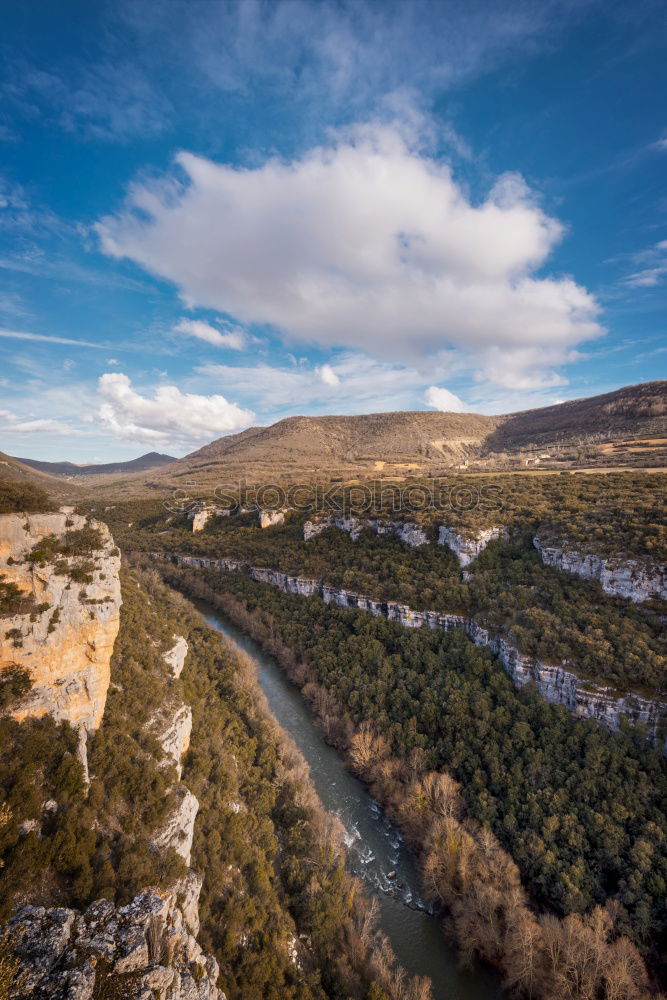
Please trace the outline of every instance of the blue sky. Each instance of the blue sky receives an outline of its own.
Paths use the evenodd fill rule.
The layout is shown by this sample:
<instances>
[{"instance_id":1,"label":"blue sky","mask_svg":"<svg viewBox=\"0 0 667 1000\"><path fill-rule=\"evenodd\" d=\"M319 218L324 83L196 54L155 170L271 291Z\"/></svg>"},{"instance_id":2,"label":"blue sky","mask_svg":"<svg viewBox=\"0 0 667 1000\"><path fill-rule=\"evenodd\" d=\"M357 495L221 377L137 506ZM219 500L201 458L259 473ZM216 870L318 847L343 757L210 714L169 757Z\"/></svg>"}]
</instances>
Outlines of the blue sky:
<instances>
[{"instance_id":1,"label":"blue sky","mask_svg":"<svg viewBox=\"0 0 667 1000\"><path fill-rule=\"evenodd\" d=\"M155 450L181 455L221 435L297 413L349 413L428 408L509 412L667 376L667 222L667 22L661 2L426 3L204 0L50 4L27 1L4 11L0 84L0 451L49 460L116 460Z\"/></svg>"}]
</instances>

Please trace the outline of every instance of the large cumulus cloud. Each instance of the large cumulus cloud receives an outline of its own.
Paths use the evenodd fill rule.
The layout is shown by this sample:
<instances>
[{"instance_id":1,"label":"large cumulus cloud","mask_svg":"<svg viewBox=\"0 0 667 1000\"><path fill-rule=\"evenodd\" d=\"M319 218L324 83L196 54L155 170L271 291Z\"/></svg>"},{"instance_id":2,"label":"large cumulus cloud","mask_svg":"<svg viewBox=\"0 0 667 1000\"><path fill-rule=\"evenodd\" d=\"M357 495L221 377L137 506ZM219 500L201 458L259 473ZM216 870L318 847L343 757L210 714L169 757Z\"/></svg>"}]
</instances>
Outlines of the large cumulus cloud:
<instances>
[{"instance_id":1,"label":"large cumulus cloud","mask_svg":"<svg viewBox=\"0 0 667 1000\"><path fill-rule=\"evenodd\" d=\"M573 278L540 273L563 232L559 222L545 213L520 177L504 174L479 203L473 202L448 168L410 147L397 130L381 127L349 134L290 163L273 159L251 170L217 163L183 152L178 155L174 176L132 186L124 209L97 224L103 249L112 256L128 258L176 284L186 305L217 309L245 323L273 324L287 340L363 349L373 356L410 362L454 347L476 359L481 376L507 385L515 376L519 385L545 385L544 369L571 359L573 346L600 334L597 300Z\"/></svg>"}]
</instances>

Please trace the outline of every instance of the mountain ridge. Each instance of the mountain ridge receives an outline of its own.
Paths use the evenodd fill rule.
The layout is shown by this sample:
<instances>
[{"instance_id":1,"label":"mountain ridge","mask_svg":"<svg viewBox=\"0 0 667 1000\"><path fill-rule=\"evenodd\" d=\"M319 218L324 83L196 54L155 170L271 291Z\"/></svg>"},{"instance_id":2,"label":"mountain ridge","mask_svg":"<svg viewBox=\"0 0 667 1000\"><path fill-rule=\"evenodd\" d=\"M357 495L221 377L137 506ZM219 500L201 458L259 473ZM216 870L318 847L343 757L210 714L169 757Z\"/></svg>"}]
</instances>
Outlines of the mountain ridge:
<instances>
[{"instance_id":1,"label":"mountain ridge","mask_svg":"<svg viewBox=\"0 0 667 1000\"><path fill-rule=\"evenodd\" d=\"M156 452L150 452L133 460L111 463L89 464L80 465L68 461L52 462L16 457L17 461L37 471L60 477L112 474L120 472L146 471L178 460L171 456Z\"/></svg>"}]
</instances>

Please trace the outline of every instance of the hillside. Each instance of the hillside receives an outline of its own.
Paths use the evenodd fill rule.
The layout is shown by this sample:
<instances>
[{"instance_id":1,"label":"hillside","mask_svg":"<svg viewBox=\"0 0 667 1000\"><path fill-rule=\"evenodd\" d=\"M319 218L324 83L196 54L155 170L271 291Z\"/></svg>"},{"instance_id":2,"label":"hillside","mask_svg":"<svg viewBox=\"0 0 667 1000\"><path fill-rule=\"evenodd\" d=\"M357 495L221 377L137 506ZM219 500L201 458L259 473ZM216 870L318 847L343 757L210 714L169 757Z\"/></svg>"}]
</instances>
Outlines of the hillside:
<instances>
[{"instance_id":1,"label":"hillside","mask_svg":"<svg viewBox=\"0 0 667 1000\"><path fill-rule=\"evenodd\" d=\"M0 452L0 483L12 482L16 484L37 485L48 491L60 499L71 499L75 494L73 488L61 479L39 471L28 466L20 460Z\"/></svg>"},{"instance_id":2,"label":"hillside","mask_svg":"<svg viewBox=\"0 0 667 1000\"><path fill-rule=\"evenodd\" d=\"M293 416L266 427L255 427L214 441L155 473L151 488L175 486L191 479L204 486L217 484L222 478L275 479L400 476L422 473L438 474L459 469L511 471L538 464L543 469L600 468L662 468L667 466L667 381L625 388L599 396L501 416L421 411L345 416ZM135 488L145 484L136 477L121 485Z\"/></svg>"},{"instance_id":3,"label":"hillside","mask_svg":"<svg viewBox=\"0 0 667 1000\"><path fill-rule=\"evenodd\" d=\"M144 471L171 463L177 460L171 456L155 452L150 452L136 459L123 462L100 464L79 465L68 461L58 462L41 461L27 458L20 458L14 459L30 468L50 475L70 478L74 477L127 472Z\"/></svg>"}]
</instances>

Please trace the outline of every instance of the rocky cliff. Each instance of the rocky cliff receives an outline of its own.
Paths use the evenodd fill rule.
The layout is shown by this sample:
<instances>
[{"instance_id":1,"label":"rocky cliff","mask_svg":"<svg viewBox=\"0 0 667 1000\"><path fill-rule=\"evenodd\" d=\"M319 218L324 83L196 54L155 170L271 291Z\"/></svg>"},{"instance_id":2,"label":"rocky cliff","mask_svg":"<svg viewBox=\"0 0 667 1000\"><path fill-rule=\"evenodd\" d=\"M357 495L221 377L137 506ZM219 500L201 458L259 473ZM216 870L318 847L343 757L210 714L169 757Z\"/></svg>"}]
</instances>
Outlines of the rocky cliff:
<instances>
[{"instance_id":1,"label":"rocky cliff","mask_svg":"<svg viewBox=\"0 0 667 1000\"><path fill-rule=\"evenodd\" d=\"M516 686L520 688L531 681L547 701L564 706L573 716L590 719L615 731L620 730L623 718L632 724L642 723L667 749L664 730L667 725L667 703L644 698L634 693L621 694L606 686L593 683L578 676L568 663L550 664L525 656L503 635L484 628L473 619L459 615L426 610L415 610L399 602L375 600L371 597L331 586L317 579L289 575L278 571L248 566L235 560L164 554L164 558L174 559L180 564L229 572L238 571L246 572L254 580L276 586L285 591L303 596L321 596L326 602L370 612L409 627L426 626L448 630L460 627L477 646L489 648L498 658Z\"/></svg>"},{"instance_id":2,"label":"rocky cliff","mask_svg":"<svg viewBox=\"0 0 667 1000\"><path fill-rule=\"evenodd\" d=\"M31 691L11 708L16 719L48 714L89 731L96 729L102 718L109 684L111 655L118 630L121 599L119 577L120 557L107 526L65 510L58 513L0 515L0 576L5 584L14 584L20 589L22 599L15 612L0 622L0 671L16 666L28 672L32 683ZM71 540L87 528L97 547L82 555L68 555ZM42 544L46 558L36 560L33 553Z\"/></svg>"},{"instance_id":3,"label":"rocky cliff","mask_svg":"<svg viewBox=\"0 0 667 1000\"><path fill-rule=\"evenodd\" d=\"M490 541L500 538L507 538L507 531L498 525L481 531L472 536L466 536L450 527L443 525L439 527L438 543L449 547L457 557L462 568L471 562L486 548Z\"/></svg>"},{"instance_id":4,"label":"rocky cliff","mask_svg":"<svg viewBox=\"0 0 667 1000\"><path fill-rule=\"evenodd\" d=\"M215 957L204 954L189 926L176 890L167 892L149 888L120 909L106 899L95 902L83 913L63 908L23 907L10 922L9 931L21 967L9 994L15 1000L31 997L40 1000L88 1000L105 997L127 1000L225 1000L225 995L216 987L219 971ZM191 898L188 905L197 907Z\"/></svg>"},{"instance_id":5,"label":"rocky cliff","mask_svg":"<svg viewBox=\"0 0 667 1000\"><path fill-rule=\"evenodd\" d=\"M636 603L654 599L667 600L667 568L645 560L634 560L606 557L588 553L583 553L555 544L550 544L537 535L533 540L535 548L539 551L544 564L577 575L586 579L597 580L607 593L628 598Z\"/></svg>"},{"instance_id":6,"label":"rocky cliff","mask_svg":"<svg viewBox=\"0 0 667 1000\"><path fill-rule=\"evenodd\" d=\"M308 541L330 527L335 527L348 533L355 542L365 528L379 535L393 535L411 547L416 547L430 543L426 527L411 522L353 517L336 517L332 516L304 522L304 540ZM465 567L479 555L493 539L508 537L506 529L500 526L494 526L472 535L468 536L447 525L439 525L438 530L438 544L447 545L457 557L461 567Z\"/></svg>"},{"instance_id":7,"label":"rocky cliff","mask_svg":"<svg viewBox=\"0 0 667 1000\"><path fill-rule=\"evenodd\" d=\"M167 703L149 720L149 728L155 736L164 754L166 763L175 766L179 782L182 775L182 759L189 748L192 729L192 711L191 706L181 703L171 705Z\"/></svg>"},{"instance_id":8,"label":"rocky cliff","mask_svg":"<svg viewBox=\"0 0 667 1000\"><path fill-rule=\"evenodd\" d=\"M335 527L348 533L353 541L357 540L364 529L369 529L379 535L394 535L412 547L417 547L428 543L428 537L424 528L416 524L408 522L354 517L336 517L332 516L304 522L303 535L305 542L317 536L329 527Z\"/></svg>"}]
</instances>

